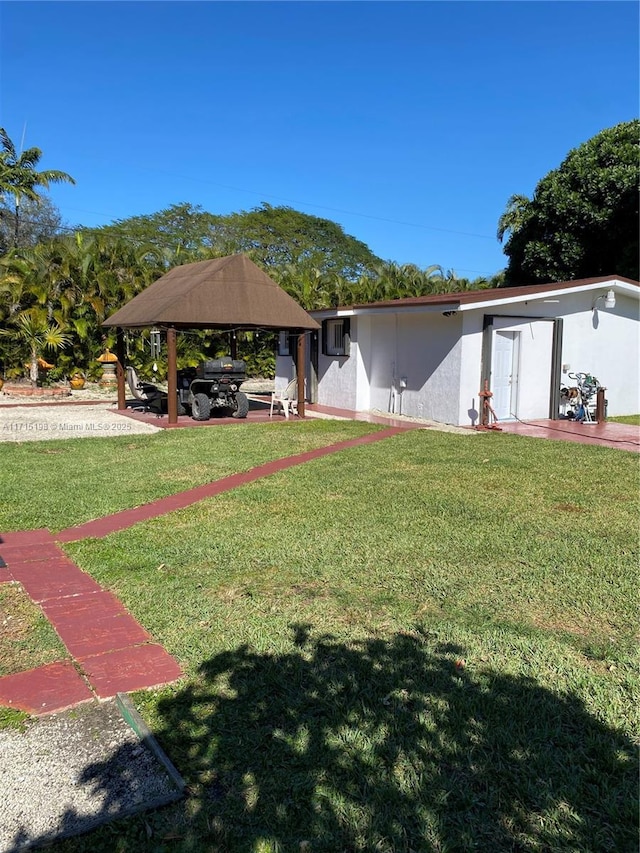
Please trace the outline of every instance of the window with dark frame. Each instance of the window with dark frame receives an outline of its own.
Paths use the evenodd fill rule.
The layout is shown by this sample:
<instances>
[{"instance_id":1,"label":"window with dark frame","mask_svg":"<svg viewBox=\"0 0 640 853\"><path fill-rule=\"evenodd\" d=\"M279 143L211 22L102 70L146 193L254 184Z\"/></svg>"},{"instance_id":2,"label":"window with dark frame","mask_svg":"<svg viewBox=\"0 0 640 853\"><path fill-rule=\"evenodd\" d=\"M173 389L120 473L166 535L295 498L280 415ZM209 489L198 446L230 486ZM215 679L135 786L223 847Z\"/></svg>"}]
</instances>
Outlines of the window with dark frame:
<instances>
[{"instance_id":1,"label":"window with dark frame","mask_svg":"<svg viewBox=\"0 0 640 853\"><path fill-rule=\"evenodd\" d=\"M322 325L323 337L323 344L322 348L323 354L331 356L349 356L350 352L350 322L348 318L331 319L324 320Z\"/></svg>"}]
</instances>

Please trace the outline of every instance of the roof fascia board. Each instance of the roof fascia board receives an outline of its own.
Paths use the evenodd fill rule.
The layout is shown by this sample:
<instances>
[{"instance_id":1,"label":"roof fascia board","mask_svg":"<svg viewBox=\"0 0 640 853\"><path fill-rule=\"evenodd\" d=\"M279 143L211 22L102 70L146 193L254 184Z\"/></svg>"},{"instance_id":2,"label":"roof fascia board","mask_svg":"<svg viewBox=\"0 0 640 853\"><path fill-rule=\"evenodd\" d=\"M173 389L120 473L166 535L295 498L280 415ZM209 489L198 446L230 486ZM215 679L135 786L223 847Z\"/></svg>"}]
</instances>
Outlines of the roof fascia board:
<instances>
[{"instance_id":1,"label":"roof fascia board","mask_svg":"<svg viewBox=\"0 0 640 853\"><path fill-rule=\"evenodd\" d=\"M534 302L540 302L575 293L585 293L595 291L601 291L613 288L616 292L640 298L640 288L617 279L611 278L599 282L591 283L575 287L560 287L542 292L513 296L509 298L497 299L461 304L458 310L467 311L481 309L485 310L491 308L511 304Z\"/></svg>"},{"instance_id":2,"label":"roof fascia board","mask_svg":"<svg viewBox=\"0 0 640 853\"><path fill-rule=\"evenodd\" d=\"M637 298L640 299L640 288L634 285L615 279L613 279L605 284L612 286L617 292ZM601 283L600 288L605 289L606 285Z\"/></svg>"},{"instance_id":3,"label":"roof fascia board","mask_svg":"<svg viewBox=\"0 0 640 853\"><path fill-rule=\"evenodd\" d=\"M320 309L312 310L308 312L313 319L320 323L326 319L332 319L344 317L350 317L354 315L354 310L350 308L334 308L332 309Z\"/></svg>"},{"instance_id":4,"label":"roof fascia board","mask_svg":"<svg viewBox=\"0 0 640 853\"><path fill-rule=\"evenodd\" d=\"M442 313L446 311L458 311L487 310L506 305L530 302L541 302L573 293L581 293L597 291L602 292L612 287L617 293L640 299L640 289L637 285L619 280L616 276L577 286L561 286L516 296L509 292L509 288L504 288L504 297L472 302L463 302L454 298L449 302L423 303L411 305L393 304L332 308L311 310L309 314L320 322L324 319L378 314L383 313Z\"/></svg>"}]
</instances>

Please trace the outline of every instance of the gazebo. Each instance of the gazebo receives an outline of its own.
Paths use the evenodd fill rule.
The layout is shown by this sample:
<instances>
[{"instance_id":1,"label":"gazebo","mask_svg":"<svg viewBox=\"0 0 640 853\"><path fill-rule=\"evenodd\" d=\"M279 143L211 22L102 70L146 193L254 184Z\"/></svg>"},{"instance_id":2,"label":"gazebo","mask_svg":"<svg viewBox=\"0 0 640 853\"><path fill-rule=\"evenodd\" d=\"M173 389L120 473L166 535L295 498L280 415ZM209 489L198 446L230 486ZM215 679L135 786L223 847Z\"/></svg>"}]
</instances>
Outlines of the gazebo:
<instances>
[{"instance_id":1,"label":"gazebo","mask_svg":"<svg viewBox=\"0 0 640 853\"><path fill-rule=\"evenodd\" d=\"M166 330L167 342L168 393L168 423L177 424L177 370L176 333L182 329L214 329L231 331L259 329L280 330L298 333L297 367L299 414L304 417L305 331L320 329L319 324L274 281L245 255L238 254L220 258L177 266L148 287L106 320L103 325L117 328L117 357L118 409L126 408L123 328L156 328Z\"/></svg>"}]
</instances>

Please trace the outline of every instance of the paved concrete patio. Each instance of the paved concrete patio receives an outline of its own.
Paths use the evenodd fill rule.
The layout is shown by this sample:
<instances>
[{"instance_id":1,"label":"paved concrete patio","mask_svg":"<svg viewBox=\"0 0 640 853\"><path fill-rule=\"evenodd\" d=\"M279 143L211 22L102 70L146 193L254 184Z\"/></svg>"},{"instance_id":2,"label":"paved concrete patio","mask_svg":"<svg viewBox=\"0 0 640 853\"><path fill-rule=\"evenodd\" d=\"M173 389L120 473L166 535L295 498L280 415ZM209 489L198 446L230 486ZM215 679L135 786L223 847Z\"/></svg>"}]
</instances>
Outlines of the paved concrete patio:
<instances>
[{"instance_id":1,"label":"paved concrete patio","mask_svg":"<svg viewBox=\"0 0 640 853\"><path fill-rule=\"evenodd\" d=\"M501 422L499 426L503 432L537 438L566 441L608 447L635 452L640 452L640 426L607 421L599 423L581 423L569 420L556 421L548 419L528 422Z\"/></svg>"}]
</instances>

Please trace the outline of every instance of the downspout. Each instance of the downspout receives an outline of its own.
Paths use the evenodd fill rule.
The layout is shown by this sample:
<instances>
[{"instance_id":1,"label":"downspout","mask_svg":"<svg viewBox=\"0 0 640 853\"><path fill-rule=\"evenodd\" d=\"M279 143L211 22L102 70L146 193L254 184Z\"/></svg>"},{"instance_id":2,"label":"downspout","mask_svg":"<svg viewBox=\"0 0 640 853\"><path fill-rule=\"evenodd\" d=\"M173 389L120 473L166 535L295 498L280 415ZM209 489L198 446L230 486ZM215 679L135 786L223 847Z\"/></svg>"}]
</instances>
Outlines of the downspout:
<instances>
[{"instance_id":1,"label":"downspout","mask_svg":"<svg viewBox=\"0 0 640 853\"><path fill-rule=\"evenodd\" d=\"M396 379L396 373L398 361L398 315L396 311L394 315L394 323L395 327L394 332L394 359L391 364L391 380L389 392L389 398L388 409L391 414L396 414L396 405L398 398L398 389Z\"/></svg>"},{"instance_id":2,"label":"downspout","mask_svg":"<svg viewBox=\"0 0 640 853\"><path fill-rule=\"evenodd\" d=\"M491 362L494 319L494 315L483 315L483 332L481 358L481 367L480 390L485 389L485 381L487 384L486 388L491 389L491 376L492 366Z\"/></svg>"},{"instance_id":3,"label":"downspout","mask_svg":"<svg viewBox=\"0 0 640 853\"><path fill-rule=\"evenodd\" d=\"M555 318L553 325L551 371L550 405L549 418L553 420L559 420L560 398L560 391L562 376L562 366L563 318Z\"/></svg>"},{"instance_id":4,"label":"downspout","mask_svg":"<svg viewBox=\"0 0 640 853\"><path fill-rule=\"evenodd\" d=\"M313 404L318 402L318 393L319 349L318 332L314 330L310 335L310 375L309 402Z\"/></svg>"}]
</instances>

